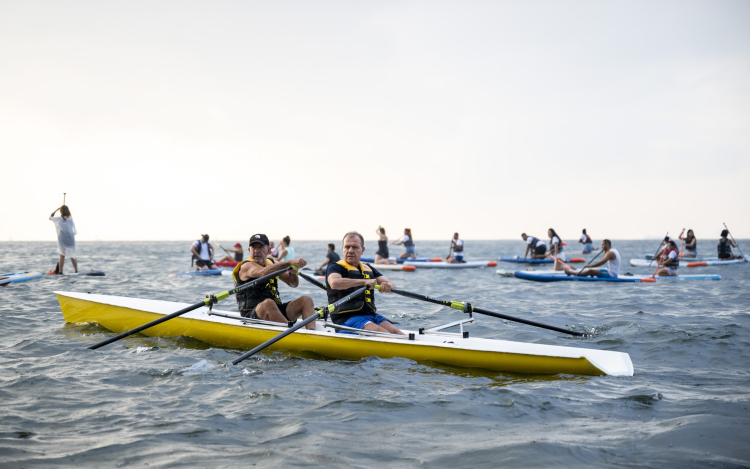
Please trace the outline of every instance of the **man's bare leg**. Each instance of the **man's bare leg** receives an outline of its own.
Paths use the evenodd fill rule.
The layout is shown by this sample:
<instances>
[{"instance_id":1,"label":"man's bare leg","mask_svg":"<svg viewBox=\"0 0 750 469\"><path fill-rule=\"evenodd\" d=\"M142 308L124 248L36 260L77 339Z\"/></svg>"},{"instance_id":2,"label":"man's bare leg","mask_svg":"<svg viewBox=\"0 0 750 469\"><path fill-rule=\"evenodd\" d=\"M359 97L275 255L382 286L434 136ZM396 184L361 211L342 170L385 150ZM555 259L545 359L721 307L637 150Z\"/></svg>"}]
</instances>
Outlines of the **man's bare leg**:
<instances>
[{"instance_id":1,"label":"man's bare leg","mask_svg":"<svg viewBox=\"0 0 750 469\"><path fill-rule=\"evenodd\" d=\"M386 321L378 325L372 322L369 323L364 326L364 329L370 330L378 332L386 332L394 334L405 335L404 333L397 328L391 323Z\"/></svg>"},{"instance_id":2,"label":"man's bare leg","mask_svg":"<svg viewBox=\"0 0 750 469\"><path fill-rule=\"evenodd\" d=\"M78 273L77 260L73 258L71 258L71 261L73 265L75 272Z\"/></svg>"},{"instance_id":3,"label":"man's bare leg","mask_svg":"<svg viewBox=\"0 0 750 469\"><path fill-rule=\"evenodd\" d=\"M266 299L255 307L255 312L259 319L281 323L287 323L287 319L283 315L274 301L270 299Z\"/></svg>"},{"instance_id":4,"label":"man's bare leg","mask_svg":"<svg viewBox=\"0 0 750 469\"><path fill-rule=\"evenodd\" d=\"M294 322L301 316L303 320L313 316L315 312L313 301L311 297L307 296L302 296L290 302L287 306L286 313L289 320ZM309 330L315 330L315 323L313 322L305 326Z\"/></svg>"}]
</instances>

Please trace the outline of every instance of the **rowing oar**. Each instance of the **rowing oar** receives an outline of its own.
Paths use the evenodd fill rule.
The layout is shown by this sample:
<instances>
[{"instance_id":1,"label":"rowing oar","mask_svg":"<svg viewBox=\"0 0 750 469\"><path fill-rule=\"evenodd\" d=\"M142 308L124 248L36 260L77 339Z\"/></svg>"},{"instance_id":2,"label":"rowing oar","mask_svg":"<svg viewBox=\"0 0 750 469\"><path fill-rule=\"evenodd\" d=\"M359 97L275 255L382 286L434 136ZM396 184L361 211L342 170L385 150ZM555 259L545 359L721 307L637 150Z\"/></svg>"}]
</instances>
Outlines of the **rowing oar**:
<instances>
[{"instance_id":1,"label":"rowing oar","mask_svg":"<svg viewBox=\"0 0 750 469\"><path fill-rule=\"evenodd\" d=\"M735 244L743 259L745 258L744 255L739 247L739 245L733 237L733 236L731 233L731 231L729 231L727 226L726 223L723 223L729 234Z\"/></svg>"},{"instance_id":2,"label":"rowing oar","mask_svg":"<svg viewBox=\"0 0 750 469\"><path fill-rule=\"evenodd\" d=\"M212 305L252 286L258 283L261 283L276 277L292 269L296 269L296 266L291 266L272 273L242 285L232 290L222 292L215 295L209 295L202 301L171 314L128 331L87 348L94 350L106 345L174 318L204 306L212 307Z\"/></svg>"},{"instance_id":3,"label":"rowing oar","mask_svg":"<svg viewBox=\"0 0 750 469\"><path fill-rule=\"evenodd\" d=\"M586 334L556 327L540 323L482 309L470 305L470 311L498 318L521 323L550 330L578 336L583 336ZM465 303L452 301L442 300L426 296L419 294L395 289L390 292L403 296L449 307L458 310L468 312ZM380 290L380 285L376 285L375 288Z\"/></svg>"},{"instance_id":4,"label":"rowing oar","mask_svg":"<svg viewBox=\"0 0 750 469\"><path fill-rule=\"evenodd\" d=\"M298 330L304 327L308 324L320 318L324 318L327 313L333 313L338 306L364 293L367 287L362 287L346 297L317 310L315 314L290 328L280 334L249 351L232 361L232 364L236 365L242 361Z\"/></svg>"},{"instance_id":5,"label":"rowing oar","mask_svg":"<svg viewBox=\"0 0 750 469\"><path fill-rule=\"evenodd\" d=\"M324 290L327 290L327 287L323 283L312 277L308 276L308 275L301 272L298 272L299 277L300 276L309 282L315 285Z\"/></svg>"}]
</instances>

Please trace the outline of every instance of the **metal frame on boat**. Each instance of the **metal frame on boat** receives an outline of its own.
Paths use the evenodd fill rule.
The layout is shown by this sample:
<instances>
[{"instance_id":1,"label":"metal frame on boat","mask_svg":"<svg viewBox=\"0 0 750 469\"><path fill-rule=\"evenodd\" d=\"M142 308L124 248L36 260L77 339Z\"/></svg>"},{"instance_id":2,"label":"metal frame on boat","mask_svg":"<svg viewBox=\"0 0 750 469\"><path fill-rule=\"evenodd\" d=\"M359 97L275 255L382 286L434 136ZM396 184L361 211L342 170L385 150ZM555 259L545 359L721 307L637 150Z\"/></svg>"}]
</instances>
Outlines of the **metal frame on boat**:
<instances>
[{"instance_id":1,"label":"metal frame on boat","mask_svg":"<svg viewBox=\"0 0 750 469\"><path fill-rule=\"evenodd\" d=\"M454 366L520 373L633 376L633 366L628 353L552 345L536 344L470 337L463 327L475 319L471 317L432 328L406 332L406 336L385 335L355 329L356 334L337 334L331 324L318 320L314 331L302 329L269 347L268 351L311 352L336 359L357 360L371 356L386 358L402 357L420 362L431 362ZM157 337L192 337L214 346L242 350L249 350L285 331L286 325L259 321L222 311L201 307L186 314L144 330L144 334ZM119 333L160 318L186 306L182 303L70 292L55 292L67 323L97 323L108 329ZM445 328L460 326L460 333L443 332Z\"/></svg>"}]
</instances>

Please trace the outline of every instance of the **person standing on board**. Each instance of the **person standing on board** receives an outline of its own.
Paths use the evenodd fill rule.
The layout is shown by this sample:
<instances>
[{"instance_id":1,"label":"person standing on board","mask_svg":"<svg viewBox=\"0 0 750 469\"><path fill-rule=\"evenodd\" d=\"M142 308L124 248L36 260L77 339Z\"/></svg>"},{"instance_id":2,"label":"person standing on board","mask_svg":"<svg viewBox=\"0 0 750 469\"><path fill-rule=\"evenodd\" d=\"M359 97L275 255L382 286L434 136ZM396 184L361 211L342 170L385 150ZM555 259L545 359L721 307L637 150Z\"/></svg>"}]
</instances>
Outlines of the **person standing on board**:
<instances>
[{"instance_id":1,"label":"person standing on board","mask_svg":"<svg viewBox=\"0 0 750 469\"><path fill-rule=\"evenodd\" d=\"M677 276L678 272L680 259L679 250L676 244L673 240L669 240L663 250L659 262L659 268L656 273L657 276Z\"/></svg>"},{"instance_id":2,"label":"person standing on board","mask_svg":"<svg viewBox=\"0 0 750 469\"><path fill-rule=\"evenodd\" d=\"M290 246L291 241L289 236L284 236L286 237L282 238L281 247L280 251L277 256L274 257L274 260L281 261L285 261L294 258L295 251L293 247Z\"/></svg>"},{"instance_id":3,"label":"person standing on board","mask_svg":"<svg viewBox=\"0 0 750 469\"><path fill-rule=\"evenodd\" d=\"M286 303L282 303L278 289L278 280L282 281L291 287L296 288L299 284L299 278L295 271L288 271L262 285L256 285L236 294L238 309L243 317L281 323L294 322L300 317L306 319L315 314L313 299L309 296L302 296ZM298 270L308 264L304 259L299 258L276 262L269 258L269 240L265 234L254 234L249 241L249 258L236 266L231 273L237 287L256 279L294 265ZM308 329L315 330L314 322L307 325Z\"/></svg>"},{"instance_id":4,"label":"person standing on board","mask_svg":"<svg viewBox=\"0 0 750 469\"><path fill-rule=\"evenodd\" d=\"M49 220L53 222L56 229L58 240L58 250L59 258L57 268L51 273L58 274L63 274L63 270L65 257L69 257L76 273L78 272L76 253L76 249L75 236L77 232L71 213L67 205L62 205L50 215ZM55 216L55 213L59 210L61 216Z\"/></svg>"},{"instance_id":5,"label":"person standing on board","mask_svg":"<svg viewBox=\"0 0 750 469\"><path fill-rule=\"evenodd\" d=\"M229 253L233 253L233 257L228 255L218 261L221 262L240 262L243 260L244 252L240 243L235 243L232 250L226 251Z\"/></svg>"},{"instance_id":6,"label":"person standing on board","mask_svg":"<svg viewBox=\"0 0 750 469\"><path fill-rule=\"evenodd\" d=\"M563 250L563 245L561 240L553 228L548 229L548 235L550 238L549 249L549 253L552 258L555 259L555 263L554 270L558 271L564 269L564 265L558 262L557 263L557 259L564 261L567 259Z\"/></svg>"},{"instance_id":7,"label":"person standing on board","mask_svg":"<svg viewBox=\"0 0 750 469\"><path fill-rule=\"evenodd\" d=\"M526 248L524 256L525 260L530 252L531 254L531 259L544 259L547 257L546 252L547 248L544 242L537 238L532 236L528 236L525 232L520 235L526 244Z\"/></svg>"},{"instance_id":8,"label":"person standing on board","mask_svg":"<svg viewBox=\"0 0 750 469\"><path fill-rule=\"evenodd\" d=\"M403 237L391 243L389 246L394 245L404 245L406 251L399 256L399 259L412 258L416 258L415 251L415 247L410 228L405 228Z\"/></svg>"},{"instance_id":9,"label":"person standing on board","mask_svg":"<svg viewBox=\"0 0 750 469\"><path fill-rule=\"evenodd\" d=\"M593 243L589 235L587 235L585 227L582 232L582 234L578 242L584 244L582 254L589 254L594 250L593 247Z\"/></svg>"},{"instance_id":10,"label":"person standing on board","mask_svg":"<svg viewBox=\"0 0 750 469\"><path fill-rule=\"evenodd\" d=\"M325 275L325 271L324 267L331 264L338 262L340 260L340 256L335 252L335 245L329 242L327 250L326 259L315 272L316 275Z\"/></svg>"},{"instance_id":11,"label":"person standing on board","mask_svg":"<svg viewBox=\"0 0 750 469\"><path fill-rule=\"evenodd\" d=\"M358 329L364 329L379 332L385 332L404 335L403 333L384 317L376 313L375 298L373 292L375 285L380 285L380 293L390 293L396 286L379 272L368 264L361 263L360 259L365 250L363 236L357 232L348 232L343 239L343 259L338 262L328 266L326 277L326 284L329 304L341 300L363 286L368 287L364 295L353 298L339 307L331 316L331 320L336 324Z\"/></svg>"},{"instance_id":12,"label":"person standing on board","mask_svg":"<svg viewBox=\"0 0 750 469\"><path fill-rule=\"evenodd\" d=\"M721 231L721 237L717 246L719 260L730 260L738 258L732 253L732 247L737 248L737 244L735 242L728 238L729 232L727 229Z\"/></svg>"},{"instance_id":13,"label":"person standing on board","mask_svg":"<svg viewBox=\"0 0 750 469\"><path fill-rule=\"evenodd\" d=\"M375 257L375 264L388 264L390 265L397 264L397 261L389 259L388 237L386 235L385 229L380 225L376 231L376 233L379 237L378 242L378 250Z\"/></svg>"},{"instance_id":14,"label":"person standing on board","mask_svg":"<svg viewBox=\"0 0 750 469\"><path fill-rule=\"evenodd\" d=\"M697 239L695 238L693 230L689 229L685 238L684 237L684 246L681 258L697 258ZM683 239L681 236L680 239Z\"/></svg>"},{"instance_id":15,"label":"person standing on board","mask_svg":"<svg viewBox=\"0 0 750 469\"><path fill-rule=\"evenodd\" d=\"M459 239L459 233L455 232L453 237L451 241L451 248L450 248L453 252L453 256L448 255L450 256L445 260L449 263L464 263L464 244L463 240Z\"/></svg>"},{"instance_id":16,"label":"person standing on board","mask_svg":"<svg viewBox=\"0 0 750 469\"><path fill-rule=\"evenodd\" d=\"M209 241L209 234L202 234L200 239L195 241L191 246L190 250L195 261L196 268L201 271L218 269L217 268L213 261L214 253L214 247Z\"/></svg>"},{"instance_id":17,"label":"person standing on board","mask_svg":"<svg viewBox=\"0 0 750 469\"><path fill-rule=\"evenodd\" d=\"M612 247L610 240L604 239L601 246L605 254L601 260L593 264L588 264L584 266L580 272L574 268L566 267L564 270L567 275L580 276L585 276L605 278L618 278L621 261L621 257L618 251ZM591 268L601 266L607 264L604 269Z\"/></svg>"}]
</instances>

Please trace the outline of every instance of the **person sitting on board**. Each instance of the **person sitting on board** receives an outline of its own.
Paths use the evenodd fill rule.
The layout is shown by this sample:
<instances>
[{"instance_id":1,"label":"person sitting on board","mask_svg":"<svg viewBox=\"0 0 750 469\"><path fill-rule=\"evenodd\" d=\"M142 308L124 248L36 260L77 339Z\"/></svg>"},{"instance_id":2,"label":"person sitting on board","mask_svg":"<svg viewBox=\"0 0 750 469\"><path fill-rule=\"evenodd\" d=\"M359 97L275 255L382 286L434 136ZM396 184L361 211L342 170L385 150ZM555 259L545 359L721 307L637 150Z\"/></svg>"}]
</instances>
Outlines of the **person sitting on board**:
<instances>
[{"instance_id":1,"label":"person sitting on board","mask_svg":"<svg viewBox=\"0 0 750 469\"><path fill-rule=\"evenodd\" d=\"M681 258L697 258L697 240L692 229L688 229L686 237L684 239L684 246ZM681 235L680 239L683 239Z\"/></svg>"},{"instance_id":2,"label":"person sitting on board","mask_svg":"<svg viewBox=\"0 0 750 469\"><path fill-rule=\"evenodd\" d=\"M201 271L210 270L216 270L217 268L213 261L214 255L214 247L209 241L209 234L202 234L200 239L195 241L191 246L190 252L191 251L196 268Z\"/></svg>"},{"instance_id":3,"label":"person sitting on board","mask_svg":"<svg viewBox=\"0 0 750 469\"><path fill-rule=\"evenodd\" d=\"M660 246L660 247L656 253L652 258L653 259L658 259L663 253L665 249L668 245L670 241L670 240L669 236L666 236L662 242Z\"/></svg>"},{"instance_id":4,"label":"person sitting on board","mask_svg":"<svg viewBox=\"0 0 750 469\"><path fill-rule=\"evenodd\" d=\"M601 246L605 255L601 260L593 264L586 264L579 272L576 268L566 267L564 270L567 275L596 277L605 278L617 278L619 274L621 259L619 252L613 248L609 239L603 239ZM607 264L604 269L591 268L601 266Z\"/></svg>"},{"instance_id":5,"label":"person sitting on board","mask_svg":"<svg viewBox=\"0 0 750 469\"><path fill-rule=\"evenodd\" d=\"M240 243L235 243L232 250L227 251L227 253L233 253L233 257L228 255L218 261L221 262L240 262L243 260L244 252Z\"/></svg>"},{"instance_id":6,"label":"person sitting on board","mask_svg":"<svg viewBox=\"0 0 750 469\"><path fill-rule=\"evenodd\" d=\"M291 240L289 236L285 236L282 240L280 245L280 249L277 255L272 258L277 261L285 261L294 258L295 251L293 247L290 246Z\"/></svg>"},{"instance_id":7,"label":"person sitting on board","mask_svg":"<svg viewBox=\"0 0 750 469\"><path fill-rule=\"evenodd\" d=\"M375 257L375 264L385 264L392 265L397 264L397 261L389 259L388 237L386 235L385 229L381 226L379 226L376 231L376 233L379 237L378 242L378 250Z\"/></svg>"},{"instance_id":8,"label":"person sitting on board","mask_svg":"<svg viewBox=\"0 0 750 469\"><path fill-rule=\"evenodd\" d=\"M662 250L661 256L659 259L659 268L656 273L657 276L678 276L679 263L680 261L679 250L676 244L673 240L669 240Z\"/></svg>"},{"instance_id":9,"label":"person sitting on board","mask_svg":"<svg viewBox=\"0 0 750 469\"><path fill-rule=\"evenodd\" d=\"M373 291L376 285L380 285L380 293L390 293L396 286L373 267L368 264L361 263L360 259L365 250L363 236L357 232L348 232L343 239L343 259L328 266L326 276L326 284L329 304L339 301L363 286L368 287L364 295L353 298L337 308L335 312L331 314L331 319L335 324L360 329L397 334L404 334L384 317L377 313Z\"/></svg>"},{"instance_id":10,"label":"person sitting on board","mask_svg":"<svg viewBox=\"0 0 750 469\"><path fill-rule=\"evenodd\" d=\"M564 264L557 262L557 258L563 261L567 260L563 248L563 244L561 240L553 228L548 229L548 236L550 237L549 250L549 254L554 260L555 258L554 270L559 271L564 269Z\"/></svg>"},{"instance_id":11,"label":"person sitting on board","mask_svg":"<svg viewBox=\"0 0 750 469\"><path fill-rule=\"evenodd\" d=\"M594 250L599 250L593 248L593 241L587 233L585 227L579 240L579 244L580 243L584 244L582 254L590 254Z\"/></svg>"},{"instance_id":12,"label":"person sitting on board","mask_svg":"<svg viewBox=\"0 0 750 469\"><path fill-rule=\"evenodd\" d=\"M415 247L410 228L405 228L403 237L391 243L389 246L394 245L404 245L406 251L399 256L399 259L412 258L416 258L415 251Z\"/></svg>"},{"instance_id":13,"label":"person sitting on board","mask_svg":"<svg viewBox=\"0 0 750 469\"><path fill-rule=\"evenodd\" d=\"M302 296L286 303L282 302L278 289L278 280L282 281L291 287L296 288L299 284L299 278L295 271L288 271L275 278L270 279L266 284L253 286L246 290L237 292L236 297L238 308L243 317L281 323L294 322L300 317L306 319L315 314L313 299L309 296ZM249 241L249 258L233 268L232 276L237 287L256 279L291 266L295 266L299 269L307 265L306 260L299 258L276 262L269 258L269 240L265 234L254 234ZM315 322L305 326L311 330L315 330Z\"/></svg>"},{"instance_id":14,"label":"person sitting on board","mask_svg":"<svg viewBox=\"0 0 750 469\"><path fill-rule=\"evenodd\" d=\"M335 246L333 243L329 243L327 249L326 259L315 272L316 275L324 276L326 272L327 267L326 266L337 262L340 260L340 256L335 252Z\"/></svg>"},{"instance_id":15,"label":"person sitting on board","mask_svg":"<svg viewBox=\"0 0 750 469\"><path fill-rule=\"evenodd\" d=\"M531 259L543 259L547 257L546 253L547 247L543 241L537 238L532 236L528 236L525 232L520 235L526 244L526 248L524 256L525 260L530 252L531 254Z\"/></svg>"},{"instance_id":16,"label":"person sitting on board","mask_svg":"<svg viewBox=\"0 0 750 469\"><path fill-rule=\"evenodd\" d=\"M67 205L62 205L50 215L49 220L53 222L56 229L58 240L58 251L59 257L56 269L49 273L56 274L63 274L63 270L65 257L70 257L75 273L78 273L76 250L75 236L77 232L71 213ZM54 215L59 209L61 216L57 217Z\"/></svg>"},{"instance_id":17,"label":"person sitting on board","mask_svg":"<svg viewBox=\"0 0 750 469\"><path fill-rule=\"evenodd\" d=\"M734 255L732 251L732 247L737 248L737 244L735 242L728 238L729 232L726 228L721 233L721 237L718 244L717 248L718 252L718 258L721 260L730 260L738 258Z\"/></svg>"},{"instance_id":18,"label":"person sitting on board","mask_svg":"<svg viewBox=\"0 0 750 469\"><path fill-rule=\"evenodd\" d=\"M451 246L450 248L453 252L453 256L449 255L446 260L449 263L464 263L464 244L463 240L459 239L459 233L456 232L451 240Z\"/></svg>"}]
</instances>

